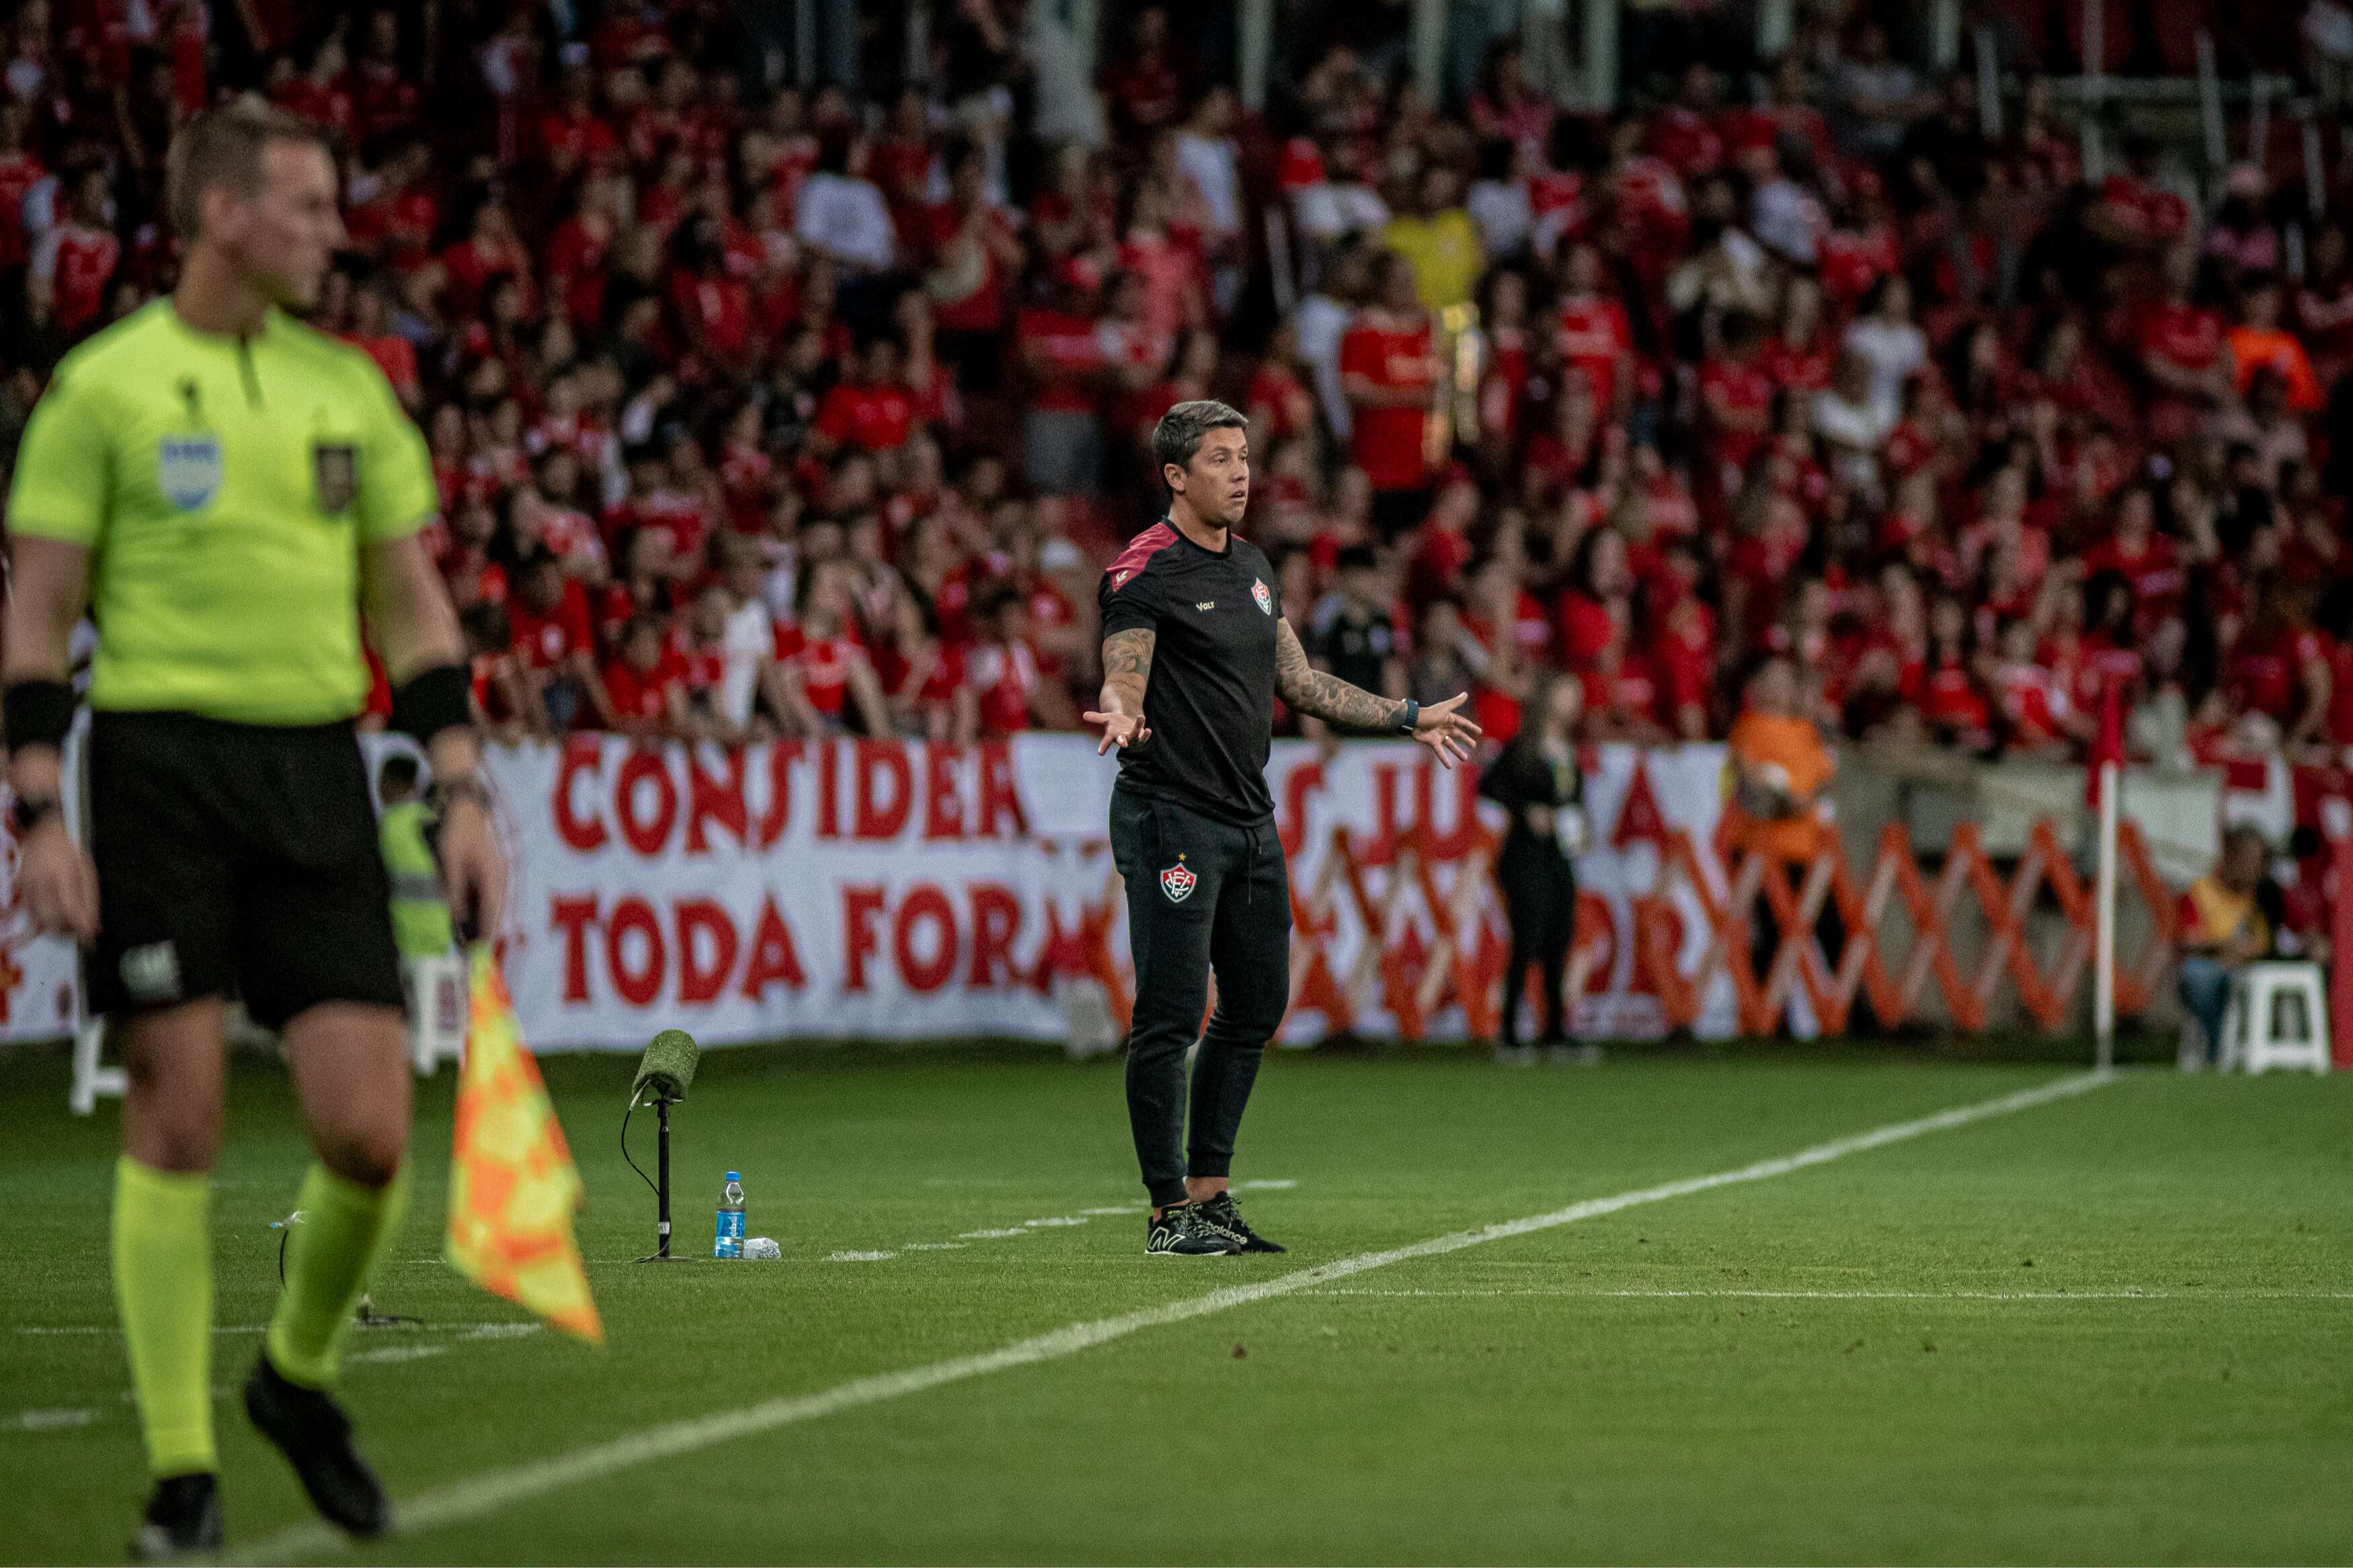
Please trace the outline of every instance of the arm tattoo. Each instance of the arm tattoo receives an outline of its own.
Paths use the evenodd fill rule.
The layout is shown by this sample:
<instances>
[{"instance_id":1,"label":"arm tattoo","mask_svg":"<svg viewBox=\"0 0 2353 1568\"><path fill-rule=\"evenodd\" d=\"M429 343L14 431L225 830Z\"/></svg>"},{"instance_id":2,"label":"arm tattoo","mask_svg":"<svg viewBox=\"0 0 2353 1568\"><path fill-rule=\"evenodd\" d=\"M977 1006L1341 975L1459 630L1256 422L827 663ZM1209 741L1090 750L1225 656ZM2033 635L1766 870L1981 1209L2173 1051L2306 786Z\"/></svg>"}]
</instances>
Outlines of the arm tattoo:
<instances>
[{"instance_id":1,"label":"arm tattoo","mask_svg":"<svg viewBox=\"0 0 2353 1568\"><path fill-rule=\"evenodd\" d=\"M1102 703L1106 710L1141 716L1157 635L1151 629L1138 628L1115 633L1105 638L1101 648L1103 671Z\"/></svg>"},{"instance_id":2,"label":"arm tattoo","mask_svg":"<svg viewBox=\"0 0 2353 1568\"><path fill-rule=\"evenodd\" d=\"M1276 689L1286 704L1296 710L1318 717L1337 725L1368 731L1393 728L1404 709L1401 701L1378 696L1311 667L1302 645L1286 619L1277 625Z\"/></svg>"}]
</instances>

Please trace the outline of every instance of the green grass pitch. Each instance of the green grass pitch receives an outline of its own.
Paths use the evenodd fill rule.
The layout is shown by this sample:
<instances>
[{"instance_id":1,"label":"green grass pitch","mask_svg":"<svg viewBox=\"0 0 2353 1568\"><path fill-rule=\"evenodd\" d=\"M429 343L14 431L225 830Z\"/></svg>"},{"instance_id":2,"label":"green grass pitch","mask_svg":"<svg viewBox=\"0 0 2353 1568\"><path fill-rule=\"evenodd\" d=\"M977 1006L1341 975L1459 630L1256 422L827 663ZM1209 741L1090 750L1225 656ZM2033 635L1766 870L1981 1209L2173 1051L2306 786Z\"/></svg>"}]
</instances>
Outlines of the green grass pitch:
<instances>
[{"instance_id":1,"label":"green grass pitch","mask_svg":"<svg viewBox=\"0 0 2353 1568\"><path fill-rule=\"evenodd\" d=\"M417 1203L376 1302L424 1323L354 1335L344 1394L396 1499L470 1510L334 1560L367 1562L2343 1562L2353 1557L2353 1079L2183 1078L2162 1071L1771 1176L1363 1271L1029 1362L610 1468L570 1482L526 1466L703 1416L916 1368L1367 1253L1755 1163L2055 1080L2069 1068L1880 1052L1620 1053L1600 1069L1504 1071L1459 1051L1275 1058L1262 1073L1243 1143L1247 1211L1291 1256L1201 1260L1145 1258L1137 1205L1116 1060L1074 1066L1036 1050L712 1052L676 1123L682 1249L705 1252L721 1172L744 1171L754 1232L780 1238L785 1261L645 1268L652 1205L614 1139L632 1059L558 1058L544 1064L590 1193L581 1231L611 1347L583 1349L468 1287L437 1260L452 1079L421 1090ZM0 1276L0 1561L115 1559L145 1487L107 1276L105 1224L119 1115L67 1116L62 1054L0 1054L9 1250ZM281 1072L249 1059L233 1076L231 1138L216 1187L216 1385L232 1552L301 1544L302 1500L233 1399L273 1299L276 1232L306 1155Z\"/></svg>"}]
</instances>

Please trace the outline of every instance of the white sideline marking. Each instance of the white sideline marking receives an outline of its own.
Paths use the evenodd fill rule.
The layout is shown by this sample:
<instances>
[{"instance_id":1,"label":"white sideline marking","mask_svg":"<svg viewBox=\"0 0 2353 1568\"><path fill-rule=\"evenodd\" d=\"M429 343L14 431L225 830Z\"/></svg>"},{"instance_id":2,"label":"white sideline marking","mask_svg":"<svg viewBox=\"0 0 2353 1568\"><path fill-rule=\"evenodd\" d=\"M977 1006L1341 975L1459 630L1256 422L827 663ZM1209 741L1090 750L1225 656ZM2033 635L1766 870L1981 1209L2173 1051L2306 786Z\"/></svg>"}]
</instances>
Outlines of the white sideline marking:
<instances>
[{"instance_id":1,"label":"white sideline marking","mask_svg":"<svg viewBox=\"0 0 2353 1568\"><path fill-rule=\"evenodd\" d=\"M1058 1360L1134 1333L1315 1288L1369 1270L1541 1231L1713 1189L1771 1179L1901 1142L2070 1098L2115 1082L2114 1072L2091 1072L1841 1139L1735 1169L1586 1201L1553 1211L1356 1256L1107 1319L1073 1323L991 1351L852 1380L813 1394L785 1395L731 1410L681 1419L431 1490L395 1506L393 1533L407 1535L480 1519L517 1503L651 1462L701 1451L727 1442L1008 1369ZM349 1538L316 1521L281 1531L229 1557L235 1563L307 1562L343 1552Z\"/></svg>"},{"instance_id":2,"label":"white sideline marking","mask_svg":"<svg viewBox=\"0 0 2353 1568\"><path fill-rule=\"evenodd\" d=\"M983 1239L1004 1238L1027 1235L1029 1231L1020 1226L976 1229L958 1234L961 1239Z\"/></svg>"},{"instance_id":3,"label":"white sideline marking","mask_svg":"<svg viewBox=\"0 0 2353 1568\"><path fill-rule=\"evenodd\" d=\"M1304 1290L1299 1293L1316 1297L1436 1298L1562 1297L1578 1299L1825 1300L1995 1301L2000 1302L2126 1300L2176 1301L2353 1300L2353 1291L2274 1291L2125 1289L2121 1290L1988 1291L1829 1291L1742 1289L1579 1289L1560 1288L1516 1288L1513 1289L1338 1289Z\"/></svg>"},{"instance_id":4,"label":"white sideline marking","mask_svg":"<svg viewBox=\"0 0 2353 1568\"><path fill-rule=\"evenodd\" d=\"M1144 1205L1124 1205L1084 1208L1079 1212L1091 1216L1122 1215L1145 1212L1148 1206Z\"/></svg>"},{"instance_id":5,"label":"white sideline marking","mask_svg":"<svg viewBox=\"0 0 2353 1568\"><path fill-rule=\"evenodd\" d=\"M447 1346L435 1344L413 1344L401 1346L390 1346L347 1353L342 1358L345 1364L365 1364L406 1363L438 1356L446 1352Z\"/></svg>"},{"instance_id":6,"label":"white sideline marking","mask_svg":"<svg viewBox=\"0 0 2353 1568\"><path fill-rule=\"evenodd\" d=\"M1024 1221L1025 1226L1031 1228L1049 1228L1075 1226L1090 1223L1087 1218L1081 1216L1051 1216Z\"/></svg>"},{"instance_id":7,"label":"white sideline marking","mask_svg":"<svg viewBox=\"0 0 2353 1568\"><path fill-rule=\"evenodd\" d=\"M947 1241L945 1242L921 1242L905 1244L902 1250L916 1251L931 1251L961 1249L966 1245L960 1241Z\"/></svg>"},{"instance_id":8,"label":"white sideline marking","mask_svg":"<svg viewBox=\"0 0 2353 1568\"><path fill-rule=\"evenodd\" d=\"M868 1262L886 1260L898 1256L894 1250L837 1250L827 1257L824 1261L832 1263L848 1262Z\"/></svg>"},{"instance_id":9,"label":"white sideline marking","mask_svg":"<svg viewBox=\"0 0 2353 1568\"><path fill-rule=\"evenodd\" d=\"M494 1322L403 1323L385 1327L411 1332L459 1332L469 1339L506 1337L537 1331L540 1326L537 1322L498 1321ZM115 1325L87 1325L83 1326L19 1326L16 1333L38 1336L120 1336L121 1329ZM267 1331L267 1324L215 1327L211 1333L221 1336L260 1334Z\"/></svg>"},{"instance_id":10,"label":"white sideline marking","mask_svg":"<svg viewBox=\"0 0 2353 1568\"><path fill-rule=\"evenodd\" d=\"M26 1409L0 1425L0 1430L30 1433L47 1432L81 1427L90 1425L98 1419L100 1412L91 1408Z\"/></svg>"},{"instance_id":11,"label":"white sideline marking","mask_svg":"<svg viewBox=\"0 0 2353 1568\"><path fill-rule=\"evenodd\" d=\"M1294 1179L1251 1179L1234 1184L1235 1190L1294 1190L1300 1184Z\"/></svg>"}]
</instances>

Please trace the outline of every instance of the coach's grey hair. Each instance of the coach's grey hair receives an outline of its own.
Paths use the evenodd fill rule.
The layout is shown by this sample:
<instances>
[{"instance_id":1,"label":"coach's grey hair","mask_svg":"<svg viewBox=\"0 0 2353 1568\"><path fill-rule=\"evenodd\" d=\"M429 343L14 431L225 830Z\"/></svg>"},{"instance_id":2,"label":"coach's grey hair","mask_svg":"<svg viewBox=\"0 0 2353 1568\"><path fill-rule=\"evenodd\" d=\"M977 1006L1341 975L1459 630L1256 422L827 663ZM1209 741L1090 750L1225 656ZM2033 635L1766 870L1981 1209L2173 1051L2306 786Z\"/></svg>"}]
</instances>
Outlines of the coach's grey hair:
<instances>
[{"instance_id":1,"label":"coach's grey hair","mask_svg":"<svg viewBox=\"0 0 2353 1568\"><path fill-rule=\"evenodd\" d=\"M1179 403L1168 410L1156 424L1153 435L1153 448L1157 464L1187 468L1208 431L1220 428L1248 429L1248 420L1240 411L1219 401L1204 399Z\"/></svg>"}]
</instances>

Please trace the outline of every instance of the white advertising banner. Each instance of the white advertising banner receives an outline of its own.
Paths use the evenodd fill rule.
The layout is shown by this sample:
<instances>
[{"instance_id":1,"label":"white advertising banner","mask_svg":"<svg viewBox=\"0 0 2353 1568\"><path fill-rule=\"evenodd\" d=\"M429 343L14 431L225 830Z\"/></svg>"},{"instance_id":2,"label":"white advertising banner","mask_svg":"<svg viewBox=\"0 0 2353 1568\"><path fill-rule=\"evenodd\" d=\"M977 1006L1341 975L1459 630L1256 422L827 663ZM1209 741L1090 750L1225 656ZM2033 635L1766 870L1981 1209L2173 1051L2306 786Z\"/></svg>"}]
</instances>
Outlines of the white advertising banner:
<instances>
[{"instance_id":1,"label":"white advertising banner","mask_svg":"<svg viewBox=\"0 0 2353 1568\"><path fill-rule=\"evenodd\" d=\"M492 747L488 759L513 874L501 954L526 1037L535 1049L637 1049L659 1028L681 1026L707 1044L790 1038L1064 1037L1063 992L1103 966L1128 973L1124 912L1104 838L1105 808L1117 765L1083 736L1041 735L970 747L891 742L782 742L735 752L581 735L565 744ZM1314 950L1345 990L1359 1032L1396 1033L1377 976L1384 963L1422 971L1446 957L1428 893L1463 915L1453 939L1484 986L1500 975L1505 931L1482 858L1468 858L1482 813L1473 770L1440 771L1427 751L1404 742L1324 744L1278 742L1268 773L1297 894L1328 893L1322 928L1300 934L1295 971ZM1579 939L1594 958L1575 1019L1580 1034L1657 1034L1664 1020L1634 961L1634 899L1651 892L1668 831L1680 828L1700 846L1705 874L1720 883L1708 846L1721 805L1721 746L1597 749L1588 761L1588 846L1579 858ZM15 897L11 840L0 880L0 1038L55 1038L76 1018L74 958L62 942L29 938ZM1284 1026L1287 1041L1319 1039L1334 1024L1305 997ZM1466 1015L1450 995L1421 1021L1428 1037L1461 1037ZM1694 909L1683 911L1680 956L1690 969L1704 936ZM1429 870L1391 887L1406 843L1426 845ZM1712 998L1702 1028L1729 1025L1729 996ZM1345 887L1351 874L1377 915L1371 930Z\"/></svg>"}]
</instances>

